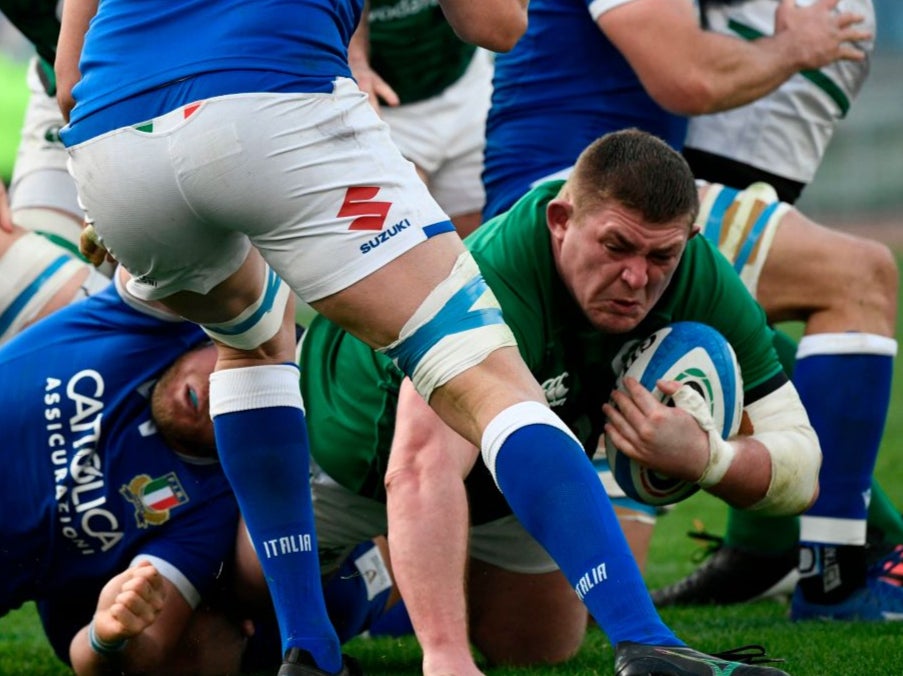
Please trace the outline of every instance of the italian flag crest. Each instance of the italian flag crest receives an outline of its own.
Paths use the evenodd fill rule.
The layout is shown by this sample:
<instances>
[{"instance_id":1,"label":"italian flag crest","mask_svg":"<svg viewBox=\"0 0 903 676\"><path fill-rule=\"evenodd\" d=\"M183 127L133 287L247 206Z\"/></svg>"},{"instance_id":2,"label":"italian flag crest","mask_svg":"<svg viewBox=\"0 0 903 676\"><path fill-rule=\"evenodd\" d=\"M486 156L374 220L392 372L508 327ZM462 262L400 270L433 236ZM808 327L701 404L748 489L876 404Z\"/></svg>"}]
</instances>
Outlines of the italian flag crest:
<instances>
[{"instance_id":1,"label":"italian flag crest","mask_svg":"<svg viewBox=\"0 0 903 676\"><path fill-rule=\"evenodd\" d=\"M138 475L120 489L120 493L136 508L136 522L140 528L145 528L149 525L159 525L168 521L172 509L188 502L189 498L174 471L156 478L152 478L146 474Z\"/></svg>"}]
</instances>

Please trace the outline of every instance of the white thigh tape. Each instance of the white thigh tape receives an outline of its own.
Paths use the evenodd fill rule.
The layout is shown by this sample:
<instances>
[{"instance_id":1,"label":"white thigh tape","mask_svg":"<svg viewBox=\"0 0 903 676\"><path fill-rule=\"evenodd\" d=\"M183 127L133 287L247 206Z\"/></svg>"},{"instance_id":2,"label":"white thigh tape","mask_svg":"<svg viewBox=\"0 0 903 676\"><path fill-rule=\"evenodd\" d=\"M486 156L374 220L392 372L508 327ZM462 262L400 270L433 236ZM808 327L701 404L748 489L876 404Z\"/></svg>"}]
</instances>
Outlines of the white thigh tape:
<instances>
[{"instance_id":1,"label":"white thigh tape","mask_svg":"<svg viewBox=\"0 0 903 676\"><path fill-rule=\"evenodd\" d=\"M502 347L516 346L516 341L509 327L502 321L498 301L485 282L477 281L479 270L469 251L460 255L448 277L431 292L401 330L399 340L380 350L393 358L407 372L418 392L428 401L433 391L457 375L481 362L492 352ZM440 331L444 327L454 327L466 315L478 313L482 311L498 312L497 321L477 322L472 327L457 331ZM466 294L469 286L480 294L470 302L471 297ZM466 306L456 301L458 292L465 293ZM420 356L409 363L402 364L413 352ZM422 331L426 326L432 329Z\"/></svg>"},{"instance_id":2,"label":"white thigh tape","mask_svg":"<svg viewBox=\"0 0 903 676\"><path fill-rule=\"evenodd\" d=\"M35 318L51 298L76 274L88 267L86 263L74 258L62 249L39 235L29 232L17 239L0 259L0 343L9 339Z\"/></svg>"},{"instance_id":3,"label":"white thigh tape","mask_svg":"<svg viewBox=\"0 0 903 676\"><path fill-rule=\"evenodd\" d=\"M696 223L701 227L704 236L718 246L720 252L730 261L752 295L756 295L758 281L778 226L785 213L791 208L788 204L780 202L773 187L763 182L756 182L741 192L718 184L711 184L701 203Z\"/></svg>"},{"instance_id":4,"label":"white thigh tape","mask_svg":"<svg viewBox=\"0 0 903 676\"><path fill-rule=\"evenodd\" d=\"M252 350L258 347L277 334L282 325L284 312L290 293L289 287L267 266L265 283L259 298L238 316L228 322L203 325L202 329L214 340L238 349Z\"/></svg>"}]
</instances>

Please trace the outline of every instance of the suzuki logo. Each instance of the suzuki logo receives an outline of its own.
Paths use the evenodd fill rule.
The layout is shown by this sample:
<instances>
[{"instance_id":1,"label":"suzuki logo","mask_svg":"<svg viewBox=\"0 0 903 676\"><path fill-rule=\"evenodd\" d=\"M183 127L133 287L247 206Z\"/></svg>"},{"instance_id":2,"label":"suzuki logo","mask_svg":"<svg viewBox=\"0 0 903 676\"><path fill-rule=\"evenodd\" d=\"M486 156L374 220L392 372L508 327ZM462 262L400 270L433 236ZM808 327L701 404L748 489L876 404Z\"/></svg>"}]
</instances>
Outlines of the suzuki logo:
<instances>
[{"instance_id":1,"label":"suzuki logo","mask_svg":"<svg viewBox=\"0 0 903 676\"><path fill-rule=\"evenodd\" d=\"M377 231L382 229L392 204L391 202L371 201L379 192L380 188L371 186L356 186L348 189L343 203L337 215L340 218L353 218L348 230L373 230Z\"/></svg>"}]
</instances>

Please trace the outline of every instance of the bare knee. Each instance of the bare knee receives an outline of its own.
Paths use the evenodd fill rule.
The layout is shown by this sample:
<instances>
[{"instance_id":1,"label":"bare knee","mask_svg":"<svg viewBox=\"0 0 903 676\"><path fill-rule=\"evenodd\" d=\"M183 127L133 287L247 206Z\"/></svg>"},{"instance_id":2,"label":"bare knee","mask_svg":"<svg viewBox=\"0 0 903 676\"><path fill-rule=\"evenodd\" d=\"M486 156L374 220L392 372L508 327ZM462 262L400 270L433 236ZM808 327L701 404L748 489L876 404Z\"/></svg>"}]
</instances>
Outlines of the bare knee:
<instances>
[{"instance_id":1,"label":"bare knee","mask_svg":"<svg viewBox=\"0 0 903 676\"><path fill-rule=\"evenodd\" d=\"M406 465L387 472L384 478L384 485L387 495L391 495L401 493L412 493L417 494L423 490L423 474L415 467L410 465Z\"/></svg>"},{"instance_id":2,"label":"bare knee","mask_svg":"<svg viewBox=\"0 0 903 676\"><path fill-rule=\"evenodd\" d=\"M806 334L835 333L855 331L887 336L893 335L896 319L898 277L896 260L888 247L880 242L819 226L794 211L787 214L776 236L760 278L757 297L772 322L795 320L806 321Z\"/></svg>"},{"instance_id":3,"label":"bare knee","mask_svg":"<svg viewBox=\"0 0 903 676\"><path fill-rule=\"evenodd\" d=\"M869 241L871 251L869 256L870 262L869 268L872 272L874 280L874 286L880 307L879 311L888 323L886 335L893 335L896 320L899 273L896 259L889 247L880 242Z\"/></svg>"},{"instance_id":4,"label":"bare knee","mask_svg":"<svg viewBox=\"0 0 903 676\"><path fill-rule=\"evenodd\" d=\"M845 331L862 331L887 336L893 336L896 320L898 285L898 269L895 257L889 248L881 242L865 238L855 237L850 240L848 281L843 287L845 291L842 299L851 316L850 325L836 328Z\"/></svg>"},{"instance_id":5,"label":"bare knee","mask_svg":"<svg viewBox=\"0 0 903 676\"><path fill-rule=\"evenodd\" d=\"M392 504L391 497L403 495L410 499L420 496L428 496L430 492L451 484L461 484L463 491L463 476L450 465L441 463L441 453L437 451L428 443L421 446L414 452L408 454L402 463L392 459L384 477L384 486Z\"/></svg>"},{"instance_id":6,"label":"bare knee","mask_svg":"<svg viewBox=\"0 0 903 676\"><path fill-rule=\"evenodd\" d=\"M489 662L496 665L523 666L549 665L563 662L573 657L579 649L585 636L588 616L585 608L561 573L521 574L503 570L487 563L472 559L468 579L468 593L471 640Z\"/></svg>"}]
</instances>

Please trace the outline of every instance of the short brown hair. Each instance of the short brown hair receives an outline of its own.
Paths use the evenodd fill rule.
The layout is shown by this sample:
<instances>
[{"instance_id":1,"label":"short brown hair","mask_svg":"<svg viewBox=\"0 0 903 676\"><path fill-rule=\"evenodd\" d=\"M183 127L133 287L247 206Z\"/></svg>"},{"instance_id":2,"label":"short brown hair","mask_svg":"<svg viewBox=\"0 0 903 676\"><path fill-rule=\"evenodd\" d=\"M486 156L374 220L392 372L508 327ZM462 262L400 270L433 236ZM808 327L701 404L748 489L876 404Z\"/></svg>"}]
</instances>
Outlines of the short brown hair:
<instances>
[{"instance_id":1,"label":"short brown hair","mask_svg":"<svg viewBox=\"0 0 903 676\"><path fill-rule=\"evenodd\" d=\"M575 211L584 212L595 208L605 202L612 201L641 214L646 221L653 223L664 223L686 218L689 227L696 218L699 208L698 194L693 175L687 163L680 154L654 135L632 128L606 134L595 141L582 152L568 181Z\"/></svg>"}]
</instances>

